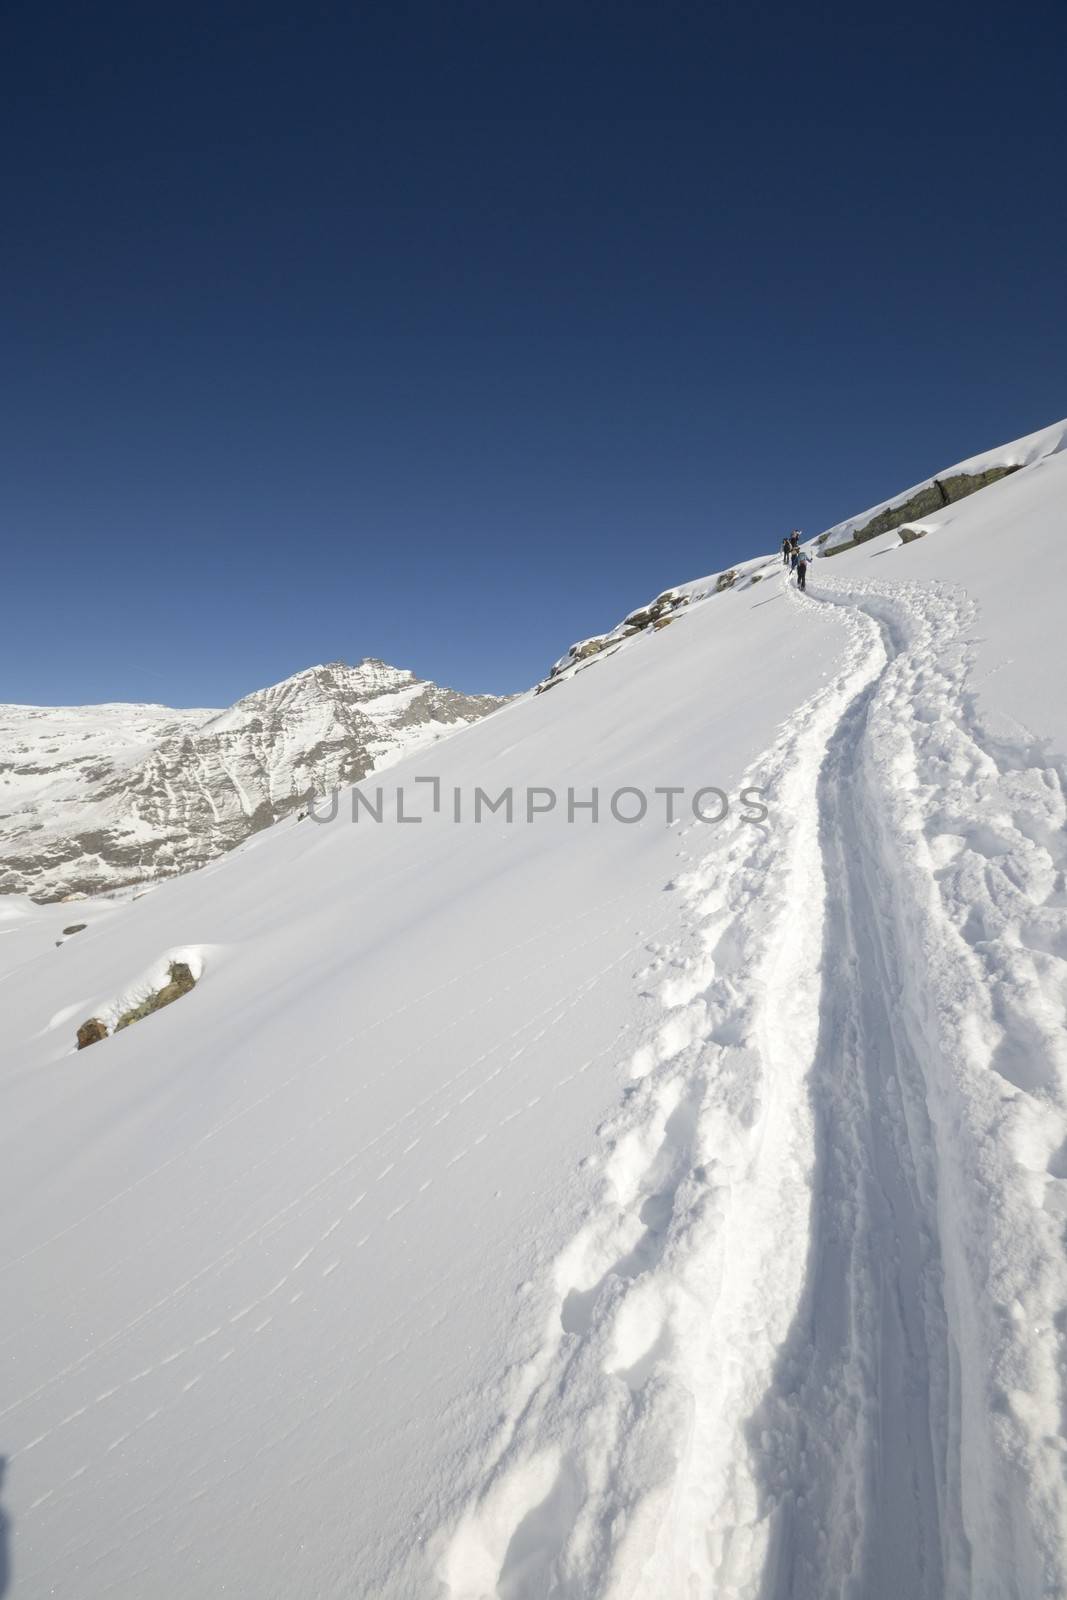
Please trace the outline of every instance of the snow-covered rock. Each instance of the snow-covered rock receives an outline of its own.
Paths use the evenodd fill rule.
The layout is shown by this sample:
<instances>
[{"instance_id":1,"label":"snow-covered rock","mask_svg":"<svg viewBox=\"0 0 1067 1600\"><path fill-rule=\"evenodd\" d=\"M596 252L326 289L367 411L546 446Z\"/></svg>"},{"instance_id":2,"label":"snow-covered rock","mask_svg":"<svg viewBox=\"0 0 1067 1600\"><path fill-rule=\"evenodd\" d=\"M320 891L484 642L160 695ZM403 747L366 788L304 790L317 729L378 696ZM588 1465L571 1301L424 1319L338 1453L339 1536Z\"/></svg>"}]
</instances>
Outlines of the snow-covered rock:
<instances>
[{"instance_id":1,"label":"snow-covered rock","mask_svg":"<svg viewBox=\"0 0 1067 1600\"><path fill-rule=\"evenodd\" d=\"M24 892L43 900L157 880L202 865L300 807L457 728L474 722L503 703L498 697L465 695L415 678L411 672L369 658L352 667L339 662L313 667L245 697L225 711L175 710L159 706L111 705L70 708L0 705L0 892Z\"/></svg>"}]
</instances>

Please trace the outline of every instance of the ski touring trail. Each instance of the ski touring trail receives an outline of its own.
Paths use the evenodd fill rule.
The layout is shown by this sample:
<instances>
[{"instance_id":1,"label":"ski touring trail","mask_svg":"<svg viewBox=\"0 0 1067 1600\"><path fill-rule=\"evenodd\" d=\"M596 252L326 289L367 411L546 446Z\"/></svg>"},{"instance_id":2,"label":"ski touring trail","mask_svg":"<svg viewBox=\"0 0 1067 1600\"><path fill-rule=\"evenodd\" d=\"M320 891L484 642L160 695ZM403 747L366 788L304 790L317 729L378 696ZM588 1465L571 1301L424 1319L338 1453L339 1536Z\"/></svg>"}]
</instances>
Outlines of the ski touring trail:
<instances>
[{"instance_id":1,"label":"ski touring trail","mask_svg":"<svg viewBox=\"0 0 1067 1600\"><path fill-rule=\"evenodd\" d=\"M615 1600L652 1594L756 1600L875 1600L891 1596L1027 1600L1066 1592L1067 1512L1062 1442L1046 1420L1063 1414L1064 1215L1067 1210L1067 853L1063 778L1031 740L984 729L969 687L975 607L952 586L822 580L807 597L781 578L788 600L811 626L844 629L846 651L835 677L789 720L744 780L772 797L765 825L727 819L706 855L690 855L695 829L681 829L675 925L637 976L650 1020L628 1044L628 1081L618 1108L600 1128L600 1204L552 1265L553 1305L539 1348L511 1376L507 1407L484 1439L479 1493L445 1520L426 1548L443 1592L455 1600Z\"/></svg>"}]
</instances>

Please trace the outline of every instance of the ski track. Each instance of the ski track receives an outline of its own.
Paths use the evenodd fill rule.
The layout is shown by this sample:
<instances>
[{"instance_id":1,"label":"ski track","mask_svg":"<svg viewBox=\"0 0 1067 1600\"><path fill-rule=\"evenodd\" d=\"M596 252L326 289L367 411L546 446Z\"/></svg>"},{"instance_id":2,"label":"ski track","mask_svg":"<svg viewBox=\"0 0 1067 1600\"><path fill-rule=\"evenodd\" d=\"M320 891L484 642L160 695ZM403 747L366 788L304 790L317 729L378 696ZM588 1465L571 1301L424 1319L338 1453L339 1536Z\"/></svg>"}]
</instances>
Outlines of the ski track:
<instances>
[{"instance_id":1,"label":"ski track","mask_svg":"<svg viewBox=\"0 0 1067 1600\"><path fill-rule=\"evenodd\" d=\"M453 1600L615 1600L652 1594L754 1600L1023 1599L1067 1593L1067 1503L1062 1446L1041 1421L1063 1411L1064 1217L1067 1212L1067 848L1063 783L1033 740L986 733L967 688L974 606L950 586L826 580L788 598L815 625L845 629L844 665L822 692L792 717L745 780L774 796L766 825L729 822L676 882L676 925L642 976L651 1019L633 1048L623 1101L603 1126L599 1205L552 1265L553 1306L537 1353L512 1377L505 1416L482 1441L478 1484L427 1546L437 1581Z\"/></svg>"}]
</instances>

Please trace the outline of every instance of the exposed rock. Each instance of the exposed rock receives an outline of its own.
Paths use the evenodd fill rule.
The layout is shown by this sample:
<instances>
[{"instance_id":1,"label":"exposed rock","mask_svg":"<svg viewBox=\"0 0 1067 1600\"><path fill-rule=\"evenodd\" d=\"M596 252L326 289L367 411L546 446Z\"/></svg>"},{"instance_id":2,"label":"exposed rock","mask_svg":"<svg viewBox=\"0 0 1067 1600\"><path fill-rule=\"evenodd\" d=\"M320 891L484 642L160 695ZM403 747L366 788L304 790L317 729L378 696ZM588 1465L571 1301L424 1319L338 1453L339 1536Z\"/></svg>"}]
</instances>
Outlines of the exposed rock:
<instances>
[{"instance_id":1,"label":"exposed rock","mask_svg":"<svg viewBox=\"0 0 1067 1600\"><path fill-rule=\"evenodd\" d=\"M922 538L926 536L927 530L903 526L897 530L902 544L906 544Z\"/></svg>"},{"instance_id":2,"label":"exposed rock","mask_svg":"<svg viewBox=\"0 0 1067 1600\"><path fill-rule=\"evenodd\" d=\"M115 1033L167 1006L191 991L197 982L189 965L184 962L170 962L168 982L160 989L152 993L144 1000L121 1015L115 1024ZM82 1024L77 1031L77 1046L79 1050L108 1037L108 1027L102 1019L93 1017Z\"/></svg>"},{"instance_id":3,"label":"exposed rock","mask_svg":"<svg viewBox=\"0 0 1067 1600\"><path fill-rule=\"evenodd\" d=\"M983 472L975 474L957 474L943 477L935 481L945 497L947 503L953 503L1012 474L1021 469L1016 465L992 467Z\"/></svg>"},{"instance_id":4,"label":"exposed rock","mask_svg":"<svg viewBox=\"0 0 1067 1600\"><path fill-rule=\"evenodd\" d=\"M642 630L661 613L657 608L655 602L631 613L624 619L623 625L631 634Z\"/></svg>"},{"instance_id":5,"label":"exposed rock","mask_svg":"<svg viewBox=\"0 0 1067 1600\"><path fill-rule=\"evenodd\" d=\"M675 590L669 590L663 592L649 604L630 613L624 618L620 630L615 630L610 637L614 638L619 637L622 630L631 633L640 631L666 612L675 610L688 603L688 596Z\"/></svg>"},{"instance_id":6,"label":"exposed rock","mask_svg":"<svg viewBox=\"0 0 1067 1600\"><path fill-rule=\"evenodd\" d=\"M570 655L574 661L584 660L597 653L605 647L608 641L606 637L593 637L571 647Z\"/></svg>"},{"instance_id":7,"label":"exposed rock","mask_svg":"<svg viewBox=\"0 0 1067 1600\"><path fill-rule=\"evenodd\" d=\"M65 927L62 931L65 936L69 936L84 930L87 925L84 923L77 923Z\"/></svg>"},{"instance_id":8,"label":"exposed rock","mask_svg":"<svg viewBox=\"0 0 1067 1600\"><path fill-rule=\"evenodd\" d=\"M730 569L718 576L715 585L715 593L720 593L730 588L735 584L737 577L736 569Z\"/></svg>"},{"instance_id":9,"label":"exposed rock","mask_svg":"<svg viewBox=\"0 0 1067 1600\"><path fill-rule=\"evenodd\" d=\"M651 626L659 628L690 601L689 593L673 589L664 591L646 606L629 613L620 624L608 633L580 641L571 646L567 654L554 664L545 679L534 688L535 695L540 693L571 675L572 670L581 670L603 655L612 653L626 639Z\"/></svg>"},{"instance_id":10,"label":"exposed rock","mask_svg":"<svg viewBox=\"0 0 1067 1600\"><path fill-rule=\"evenodd\" d=\"M674 620L672 616L671 615L661 616L655 619L652 625L654 630L658 631L669 625Z\"/></svg>"},{"instance_id":11,"label":"exposed rock","mask_svg":"<svg viewBox=\"0 0 1067 1600\"><path fill-rule=\"evenodd\" d=\"M161 989L155 992L137 1006L124 1013L118 1020L115 1026L117 1032L165 1007L192 990L197 982L188 964L181 962L171 962L169 969L170 981Z\"/></svg>"},{"instance_id":12,"label":"exposed rock","mask_svg":"<svg viewBox=\"0 0 1067 1600\"><path fill-rule=\"evenodd\" d=\"M936 479L904 501L888 507L855 532L850 540L823 551L823 555L830 557L899 527L904 523L929 516L1020 469L1015 465L993 467L977 474L955 474L942 479Z\"/></svg>"}]
</instances>

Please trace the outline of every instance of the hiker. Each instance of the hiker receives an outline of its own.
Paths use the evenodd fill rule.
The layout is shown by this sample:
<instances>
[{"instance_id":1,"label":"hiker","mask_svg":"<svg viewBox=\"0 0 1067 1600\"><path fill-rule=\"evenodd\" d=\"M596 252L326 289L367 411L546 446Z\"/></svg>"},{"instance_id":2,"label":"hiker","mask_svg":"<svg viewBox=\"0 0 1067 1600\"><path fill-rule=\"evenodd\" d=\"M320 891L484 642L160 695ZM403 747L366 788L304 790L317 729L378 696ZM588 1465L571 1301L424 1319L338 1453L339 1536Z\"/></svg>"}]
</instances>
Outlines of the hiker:
<instances>
[{"instance_id":1,"label":"hiker","mask_svg":"<svg viewBox=\"0 0 1067 1600\"><path fill-rule=\"evenodd\" d=\"M788 566L790 562L791 552L791 544L790 537L786 536L783 540L781 545L783 560L783 565Z\"/></svg>"},{"instance_id":2,"label":"hiker","mask_svg":"<svg viewBox=\"0 0 1067 1600\"><path fill-rule=\"evenodd\" d=\"M793 530L789 537L789 550L790 570L795 570L797 565L799 550L799 530Z\"/></svg>"},{"instance_id":3,"label":"hiker","mask_svg":"<svg viewBox=\"0 0 1067 1600\"><path fill-rule=\"evenodd\" d=\"M809 556L804 551L798 551L794 562L798 589L806 592L806 576L808 567L810 563Z\"/></svg>"}]
</instances>

